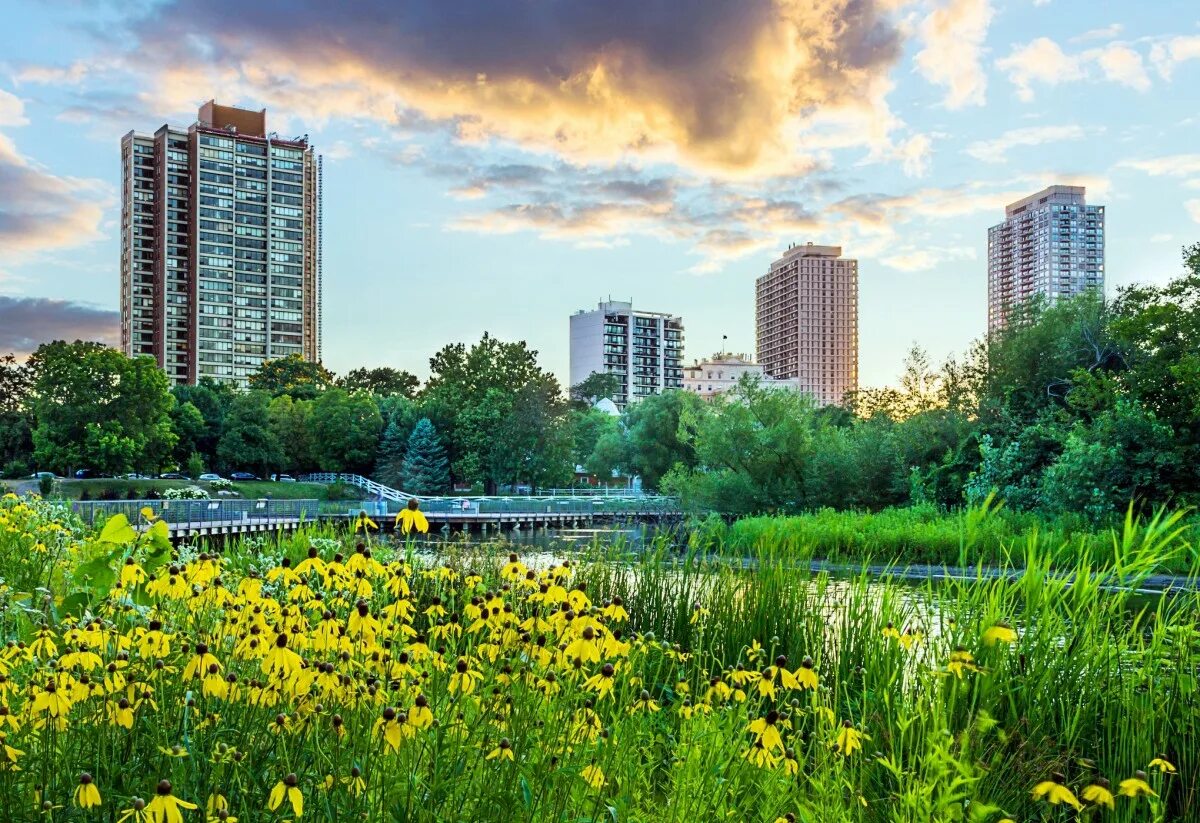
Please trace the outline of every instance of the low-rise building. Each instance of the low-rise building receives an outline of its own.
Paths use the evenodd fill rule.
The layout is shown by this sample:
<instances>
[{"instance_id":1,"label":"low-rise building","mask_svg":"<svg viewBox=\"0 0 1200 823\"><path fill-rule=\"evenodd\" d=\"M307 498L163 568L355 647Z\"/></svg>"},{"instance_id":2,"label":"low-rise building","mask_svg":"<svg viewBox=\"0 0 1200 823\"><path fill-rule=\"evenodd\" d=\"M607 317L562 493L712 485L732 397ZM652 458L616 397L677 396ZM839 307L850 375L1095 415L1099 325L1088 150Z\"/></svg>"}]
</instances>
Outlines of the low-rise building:
<instances>
[{"instance_id":1,"label":"low-rise building","mask_svg":"<svg viewBox=\"0 0 1200 823\"><path fill-rule=\"evenodd\" d=\"M783 389L799 390L802 382L796 378L776 379L766 374L763 367L746 354L718 353L709 358L695 362L690 366L684 367L683 389L705 399L709 399L734 388L742 378L747 376L763 385Z\"/></svg>"}]
</instances>

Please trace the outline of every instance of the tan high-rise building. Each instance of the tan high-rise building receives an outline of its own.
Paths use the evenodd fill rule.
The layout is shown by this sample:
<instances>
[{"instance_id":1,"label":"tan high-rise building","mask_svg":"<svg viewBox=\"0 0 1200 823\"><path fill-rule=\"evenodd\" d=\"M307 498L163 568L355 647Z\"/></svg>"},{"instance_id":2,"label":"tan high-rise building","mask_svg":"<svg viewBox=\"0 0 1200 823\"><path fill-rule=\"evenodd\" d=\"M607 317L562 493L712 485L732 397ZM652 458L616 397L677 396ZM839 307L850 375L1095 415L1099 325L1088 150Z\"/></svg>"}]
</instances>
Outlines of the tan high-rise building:
<instances>
[{"instance_id":1,"label":"tan high-rise building","mask_svg":"<svg viewBox=\"0 0 1200 823\"><path fill-rule=\"evenodd\" d=\"M321 162L305 136L286 140L266 130L266 112L222 106L210 101L200 108L197 121L185 129L164 125L152 135L129 132L121 140L122 170L121 315L123 351L128 355L153 355L174 383L194 383L204 376L243 385L264 361L297 354L312 362L321 359Z\"/></svg>"},{"instance_id":2,"label":"tan high-rise building","mask_svg":"<svg viewBox=\"0 0 1200 823\"><path fill-rule=\"evenodd\" d=\"M756 282L757 361L771 378L796 381L799 390L809 393L822 405L840 403L847 392L856 391L858 384L858 264L856 260L841 258L841 247L808 244L790 246Z\"/></svg>"}]
</instances>

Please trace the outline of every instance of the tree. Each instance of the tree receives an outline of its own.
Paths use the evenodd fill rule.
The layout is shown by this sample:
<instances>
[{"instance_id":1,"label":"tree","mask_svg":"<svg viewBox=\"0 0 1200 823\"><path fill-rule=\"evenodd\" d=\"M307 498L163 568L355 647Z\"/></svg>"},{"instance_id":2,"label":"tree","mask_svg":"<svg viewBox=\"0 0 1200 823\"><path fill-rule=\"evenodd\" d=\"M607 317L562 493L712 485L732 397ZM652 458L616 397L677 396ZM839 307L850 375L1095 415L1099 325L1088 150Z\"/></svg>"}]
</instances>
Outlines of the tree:
<instances>
[{"instance_id":1,"label":"tree","mask_svg":"<svg viewBox=\"0 0 1200 823\"><path fill-rule=\"evenodd\" d=\"M32 470L31 461L33 453L32 424L28 402L31 385L31 376L28 369L16 360L15 355L10 354L0 357L0 474L10 476L23 476Z\"/></svg>"},{"instance_id":2,"label":"tree","mask_svg":"<svg viewBox=\"0 0 1200 823\"><path fill-rule=\"evenodd\" d=\"M282 467L297 473L306 473L316 466L312 446L312 410L314 401L293 399L290 395L281 395L272 399L268 406L268 425L280 444L282 452Z\"/></svg>"},{"instance_id":3,"label":"tree","mask_svg":"<svg viewBox=\"0 0 1200 823\"><path fill-rule=\"evenodd\" d=\"M191 404L200 412L204 422L204 431L195 437L195 448L201 455L207 465L214 466L218 464L217 448L223 427L223 422L226 411L238 392L231 384L214 380L209 377L202 377L197 384L182 384L172 387L171 391L176 400L176 405Z\"/></svg>"},{"instance_id":4,"label":"tree","mask_svg":"<svg viewBox=\"0 0 1200 823\"><path fill-rule=\"evenodd\" d=\"M383 422L378 407L372 398L364 394L349 394L340 388L332 388L323 392L313 403L311 418L311 439L313 456L321 471L332 472L365 473L373 466Z\"/></svg>"},{"instance_id":5,"label":"tree","mask_svg":"<svg viewBox=\"0 0 1200 823\"><path fill-rule=\"evenodd\" d=\"M575 408L570 411L569 424L572 437L572 447L571 460L577 465L585 465L594 452L599 441L605 436L611 433L620 434L620 417L592 408L582 409Z\"/></svg>"},{"instance_id":6,"label":"tree","mask_svg":"<svg viewBox=\"0 0 1200 823\"><path fill-rule=\"evenodd\" d=\"M657 395L651 395L628 406L623 419L627 442L627 464L624 468L629 473L639 475L645 487L655 489L663 476L678 464L689 470L698 463L693 439L680 436L681 419L690 413L697 422L702 417L701 412L705 411L704 402L691 393L678 390L669 390Z\"/></svg>"},{"instance_id":7,"label":"tree","mask_svg":"<svg viewBox=\"0 0 1200 823\"><path fill-rule=\"evenodd\" d=\"M14 354L9 353L0 358L0 413L11 412L19 412L24 409L32 386L32 376L29 369L17 361Z\"/></svg>"},{"instance_id":8,"label":"tree","mask_svg":"<svg viewBox=\"0 0 1200 823\"><path fill-rule=\"evenodd\" d=\"M523 342L505 343L485 333L480 342L468 348L460 343L444 347L430 359L431 374L422 397L422 408L432 418L442 418L436 422L450 453L453 477L483 484L491 494L502 483L514 483L525 480L533 484L564 481L570 477L569 435L564 424L567 409L557 380L537 364L537 354Z\"/></svg>"},{"instance_id":9,"label":"tree","mask_svg":"<svg viewBox=\"0 0 1200 823\"><path fill-rule=\"evenodd\" d=\"M151 357L127 358L121 353L97 343L56 341L42 346L31 356L29 365L33 375L33 409L37 424L32 434L38 466L63 472L82 465L104 473L120 474L136 468L158 470L171 453L176 441L169 417L174 400L168 389L168 379Z\"/></svg>"},{"instance_id":10,"label":"tree","mask_svg":"<svg viewBox=\"0 0 1200 823\"><path fill-rule=\"evenodd\" d=\"M399 488L403 483L403 462L409 438L417 422L423 415L412 400L402 395L390 395L379 402L382 419L387 422L375 457L374 479L386 485Z\"/></svg>"},{"instance_id":11,"label":"tree","mask_svg":"<svg viewBox=\"0 0 1200 823\"><path fill-rule=\"evenodd\" d=\"M410 399L415 398L420 386L420 379L410 372L389 367L379 367L377 368L356 368L337 380L337 385L350 392L362 391L382 397L393 395L401 395Z\"/></svg>"},{"instance_id":12,"label":"tree","mask_svg":"<svg viewBox=\"0 0 1200 823\"><path fill-rule=\"evenodd\" d=\"M250 388L265 391L272 396L287 394L296 399L312 400L329 388L334 383L334 375L318 362L307 361L297 353L281 358L265 361L256 372L250 375L248 380Z\"/></svg>"},{"instance_id":13,"label":"tree","mask_svg":"<svg viewBox=\"0 0 1200 823\"><path fill-rule=\"evenodd\" d=\"M570 395L572 403L578 408L589 408L604 398L611 400L619 394L622 385L620 377L616 374L609 372L592 372L589 376L579 383L571 387Z\"/></svg>"},{"instance_id":14,"label":"tree","mask_svg":"<svg viewBox=\"0 0 1200 823\"><path fill-rule=\"evenodd\" d=\"M170 411L171 425L177 439L173 454L175 461L181 465L188 461L194 453L203 462L200 445L207 435L207 426L202 414L196 406L190 402L175 403Z\"/></svg>"},{"instance_id":15,"label":"tree","mask_svg":"<svg viewBox=\"0 0 1200 823\"><path fill-rule=\"evenodd\" d=\"M256 390L235 396L226 413L217 451L219 461L226 471L250 470L262 477L267 477L284 463L283 449L271 426L269 410L270 396L266 391Z\"/></svg>"},{"instance_id":16,"label":"tree","mask_svg":"<svg viewBox=\"0 0 1200 823\"><path fill-rule=\"evenodd\" d=\"M415 426L409 438L403 463L403 487L409 494L430 495L443 493L449 486L449 477L448 464L445 453L434 427L428 418L422 418Z\"/></svg>"}]
</instances>

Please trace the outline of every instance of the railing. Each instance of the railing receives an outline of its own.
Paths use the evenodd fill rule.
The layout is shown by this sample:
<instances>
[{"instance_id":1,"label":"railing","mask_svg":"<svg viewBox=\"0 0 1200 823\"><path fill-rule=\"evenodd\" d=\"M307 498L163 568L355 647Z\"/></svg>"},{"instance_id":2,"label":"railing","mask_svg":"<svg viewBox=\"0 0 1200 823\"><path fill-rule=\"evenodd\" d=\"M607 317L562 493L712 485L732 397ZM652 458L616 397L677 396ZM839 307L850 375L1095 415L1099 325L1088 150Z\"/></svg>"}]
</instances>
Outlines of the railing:
<instances>
[{"instance_id":1,"label":"railing","mask_svg":"<svg viewBox=\"0 0 1200 823\"><path fill-rule=\"evenodd\" d=\"M188 529L218 526L271 525L315 519L321 508L321 501L314 499L268 500L227 499L219 500L156 500L95 501L73 501L70 508L87 523L93 524L102 518L106 519L118 513L124 514L132 524L146 523L141 510L148 507L156 518L166 521L173 529Z\"/></svg>"},{"instance_id":2,"label":"railing","mask_svg":"<svg viewBox=\"0 0 1200 823\"><path fill-rule=\"evenodd\" d=\"M355 486L365 491L372 496L394 501L405 502L413 496L404 492L384 485L357 474L337 473L315 473L300 476L299 481L330 484L335 483L341 483Z\"/></svg>"},{"instance_id":3,"label":"railing","mask_svg":"<svg viewBox=\"0 0 1200 823\"><path fill-rule=\"evenodd\" d=\"M679 502L675 498L652 495L643 495L638 497L614 498L594 497L590 498L536 497L527 496L507 497L433 497L420 499L420 509L428 515L444 514L469 516L510 514L517 515L631 515L670 514L679 512ZM325 515L353 516L364 510L373 518L394 516L403 507L399 502L375 499L359 501L322 501L320 512Z\"/></svg>"}]
</instances>

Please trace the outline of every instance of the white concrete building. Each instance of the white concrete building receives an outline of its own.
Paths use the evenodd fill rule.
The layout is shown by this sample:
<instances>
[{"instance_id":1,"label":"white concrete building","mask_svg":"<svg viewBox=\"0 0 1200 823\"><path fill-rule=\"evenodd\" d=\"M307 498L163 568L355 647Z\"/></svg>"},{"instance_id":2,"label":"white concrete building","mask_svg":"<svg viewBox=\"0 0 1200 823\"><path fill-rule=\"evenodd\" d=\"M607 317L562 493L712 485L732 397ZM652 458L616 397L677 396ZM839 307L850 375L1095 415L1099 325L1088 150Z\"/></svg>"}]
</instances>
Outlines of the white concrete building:
<instances>
[{"instance_id":1,"label":"white concrete building","mask_svg":"<svg viewBox=\"0 0 1200 823\"><path fill-rule=\"evenodd\" d=\"M702 398L708 399L733 389L745 375L757 381L764 386L776 388L796 390L800 389L800 382L796 378L784 379L775 379L766 374L762 366L754 362L752 357L746 354L718 353L709 358L695 362L690 366L684 367L683 390L693 393Z\"/></svg>"},{"instance_id":2,"label":"white concrete building","mask_svg":"<svg viewBox=\"0 0 1200 823\"><path fill-rule=\"evenodd\" d=\"M612 399L619 409L648 395L682 387L683 323L681 318L672 314L634 310L631 302L611 301L599 303L597 310L589 311L581 310L570 317L570 385L576 385L595 373L612 373L620 377L621 385L618 395Z\"/></svg>"}]
</instances>

